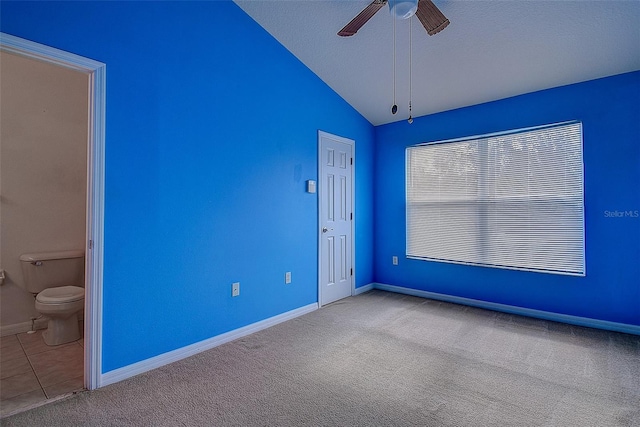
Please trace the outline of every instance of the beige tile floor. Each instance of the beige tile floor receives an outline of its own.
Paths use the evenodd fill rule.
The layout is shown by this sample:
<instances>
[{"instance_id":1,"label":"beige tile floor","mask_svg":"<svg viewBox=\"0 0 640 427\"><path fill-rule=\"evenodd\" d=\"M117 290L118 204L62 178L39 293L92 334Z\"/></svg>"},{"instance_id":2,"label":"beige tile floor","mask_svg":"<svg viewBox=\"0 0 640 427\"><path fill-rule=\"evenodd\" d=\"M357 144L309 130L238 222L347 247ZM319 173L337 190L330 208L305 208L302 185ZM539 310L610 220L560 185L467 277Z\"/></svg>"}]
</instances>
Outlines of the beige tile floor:
<instances>
[{"instance_id":1,"label":"beige tile floor","mask_svg":"<svg viewBox=\"0 0 640 427\"><path fill-rule=\"evenodd\" d=\"M0 416L5 416L65 394L83 389L84 343L82 339L75 342L57 346L49 346L45 344L42 335L43 329L33 334L21 333L0 338Z\"/></svg>"}]
</instances>

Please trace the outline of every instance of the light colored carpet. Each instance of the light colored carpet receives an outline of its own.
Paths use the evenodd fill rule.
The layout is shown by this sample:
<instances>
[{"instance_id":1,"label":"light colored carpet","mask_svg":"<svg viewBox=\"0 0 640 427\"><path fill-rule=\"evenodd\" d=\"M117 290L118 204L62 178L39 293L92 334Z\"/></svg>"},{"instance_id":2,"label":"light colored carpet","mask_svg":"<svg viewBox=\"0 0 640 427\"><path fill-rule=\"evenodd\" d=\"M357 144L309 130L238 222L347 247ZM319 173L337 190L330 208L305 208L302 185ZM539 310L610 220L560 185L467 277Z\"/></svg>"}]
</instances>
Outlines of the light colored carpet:
<instances>
[{"instance_id":1,"label":"light colored carpet","mask_svg":"<svg viewBox=\"0 0 640 427\"><path fill-rule=\"evenodd\" d=\"M380 291L374 291L334 303L317 311L178 362L98 390L87 392L1 420L4 426L382 426L640 426L640 337L544 321Z\"/></svg>"}]
</instances>

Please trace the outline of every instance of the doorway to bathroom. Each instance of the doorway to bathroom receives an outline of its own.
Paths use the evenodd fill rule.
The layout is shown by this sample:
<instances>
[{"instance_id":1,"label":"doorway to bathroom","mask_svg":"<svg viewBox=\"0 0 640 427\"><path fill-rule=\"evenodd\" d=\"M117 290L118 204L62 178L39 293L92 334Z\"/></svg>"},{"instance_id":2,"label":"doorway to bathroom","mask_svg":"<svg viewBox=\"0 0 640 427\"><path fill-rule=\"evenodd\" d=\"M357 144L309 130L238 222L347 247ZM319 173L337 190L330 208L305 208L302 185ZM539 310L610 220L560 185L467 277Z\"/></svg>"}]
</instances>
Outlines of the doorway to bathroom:
<instances>
[{"instance_id":1,"label":"doorway to bathroom","mask_svg":"<svg viewBox=\"0 0 640 427\"><path fill-rule=\"evenodd\" d=\"M0 320L0 342L2 346L2 413L41 403L37 398L44 396L44 401L78 388L96 389L100 385L101 359L101 318L104 176L105 64L9 35L0 32L0 51L2 67L2 137L0 149L0 231L0 277L4 276L0 289L2 316ZM85 253L85 291L83 340L49 348L42 340L41 331L48 323L42 319L32 321L34 298L20 287L18 281L22 279L17 255L8 252L46 252L67 249L82 249ZM50 88L50 102L28 102L25 93L14 93L18 85L37 94L31 85ZM47 362L61 359L72 362L57 368ZM20 81L10 81L12 74ZM37 79L30 83L25 82L27 78Z\"/></svg>"}]
</instances>

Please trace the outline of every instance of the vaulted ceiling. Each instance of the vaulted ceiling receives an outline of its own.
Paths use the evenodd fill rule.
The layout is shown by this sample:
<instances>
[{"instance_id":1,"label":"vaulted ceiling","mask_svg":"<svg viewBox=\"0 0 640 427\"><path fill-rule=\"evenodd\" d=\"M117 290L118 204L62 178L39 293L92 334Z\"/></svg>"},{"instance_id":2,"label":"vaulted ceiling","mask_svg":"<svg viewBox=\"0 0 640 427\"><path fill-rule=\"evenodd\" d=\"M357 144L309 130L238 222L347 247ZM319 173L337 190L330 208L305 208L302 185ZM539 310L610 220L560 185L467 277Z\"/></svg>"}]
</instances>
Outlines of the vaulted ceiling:
<instances>
[{"instance_id":1,"label":"vaulted ceiling","mask_svg":"<svg viewBox=\"0 0 640 427\"><path fill-rule=\"evenodd\" d=\"M544 89L632 71L640 70L640 1L609 1L433 0L437 6L452 23L440 33L429 37L417 18L395 22L395 86L394 81L394 22L386 5L352 37L339 37L336 33L372 0L234 0L242 9L375 126L408 118L410 84L413 117L481 103ZM394 88L398 112L394 116L390 110L394 102Z\"/></svg>"}]
</instances>

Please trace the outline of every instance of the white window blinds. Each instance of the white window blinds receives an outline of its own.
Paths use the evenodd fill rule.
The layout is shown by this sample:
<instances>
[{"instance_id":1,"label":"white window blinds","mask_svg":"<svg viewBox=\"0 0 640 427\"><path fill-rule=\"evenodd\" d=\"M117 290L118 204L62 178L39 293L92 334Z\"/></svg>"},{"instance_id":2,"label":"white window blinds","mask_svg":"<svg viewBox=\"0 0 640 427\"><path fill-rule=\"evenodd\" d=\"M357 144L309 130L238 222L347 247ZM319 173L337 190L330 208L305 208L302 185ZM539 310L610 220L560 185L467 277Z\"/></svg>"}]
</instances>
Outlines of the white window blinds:
<instances>
[{"instance_id":1,"label":"white window blinds","mask_svg":"<svg viewBox=\"0 0 640 427\"><path fill-rule=\"evenodd\" d=\"M425 144L406 148L406 165L407 256L412 258L585 276L582 129L581 122L566 123L468 139Z\"/></svg>"}]
</instances>

